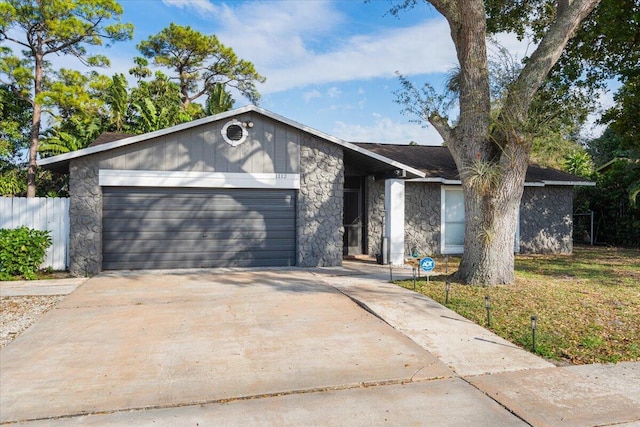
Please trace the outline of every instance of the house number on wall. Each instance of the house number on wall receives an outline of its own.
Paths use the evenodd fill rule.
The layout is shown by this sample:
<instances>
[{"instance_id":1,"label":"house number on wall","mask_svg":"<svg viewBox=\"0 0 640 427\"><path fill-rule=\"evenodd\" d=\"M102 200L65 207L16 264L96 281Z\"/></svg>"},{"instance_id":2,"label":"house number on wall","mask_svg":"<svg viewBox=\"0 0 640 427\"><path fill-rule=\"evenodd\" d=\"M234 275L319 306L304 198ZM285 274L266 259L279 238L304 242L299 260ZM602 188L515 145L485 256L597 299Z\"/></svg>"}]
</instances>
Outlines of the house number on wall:
<instances>
[{"instance_id":1,"label":"house number on wall","mask_svg":"<svg viewBox=\"0 0 640 427\"><path fill-rule=\"evenodd\" d=\"M287 174L277 173L276 174L276 179L285 179L287 178Z\"/></svg>"}]
</instances>

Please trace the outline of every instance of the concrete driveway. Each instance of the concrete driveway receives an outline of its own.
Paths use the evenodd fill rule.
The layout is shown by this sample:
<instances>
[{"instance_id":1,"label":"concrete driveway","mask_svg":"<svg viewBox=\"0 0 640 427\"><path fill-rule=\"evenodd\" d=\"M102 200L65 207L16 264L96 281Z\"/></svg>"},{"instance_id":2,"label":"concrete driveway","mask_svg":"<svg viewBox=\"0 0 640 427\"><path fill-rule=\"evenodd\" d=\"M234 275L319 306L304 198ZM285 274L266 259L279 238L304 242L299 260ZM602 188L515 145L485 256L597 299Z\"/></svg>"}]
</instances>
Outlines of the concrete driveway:
<instances>
[{"instance_id":1,"label":"concrete driveway","mask_svg":"<svg viewBox=\"0 0 640 427\"><path fill-rule=\"evenodd\" d=\"M214 270L155 273L110 273L90 279L0 353L0 421L44 426L52 423L85 425L128 424L176 425L176 418L196 425L299 424L331 425L423 424L427 419L438 425L459 425L462 421L479 425L523 425L519 419L450 371L441 361L305 269L286 269L255 272Z\"/></svg>"}]
</instances>

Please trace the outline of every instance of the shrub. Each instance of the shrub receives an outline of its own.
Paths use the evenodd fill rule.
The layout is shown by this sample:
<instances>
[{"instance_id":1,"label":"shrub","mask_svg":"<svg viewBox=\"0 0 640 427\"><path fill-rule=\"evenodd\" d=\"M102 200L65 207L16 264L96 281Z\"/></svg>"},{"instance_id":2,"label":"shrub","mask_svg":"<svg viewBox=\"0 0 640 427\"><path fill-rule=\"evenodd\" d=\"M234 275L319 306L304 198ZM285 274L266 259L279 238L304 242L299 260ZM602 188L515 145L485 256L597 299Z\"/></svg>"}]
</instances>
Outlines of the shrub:
<instances>
[{"instance_id":1,"label":"shrub","mask_svg":"<svg viewBox=\"0 0 640 427\"><path fill-rule=\"evenodd\" d=\"M36 271L40 265L44 260L47 249L52 243L49 231L43 231L32 229L25 227L21 227L14 229L0 229L0 278L4 279L13 276L22 276L26 279L31 280L36 278Z\"/></svg>"}]
</instances>

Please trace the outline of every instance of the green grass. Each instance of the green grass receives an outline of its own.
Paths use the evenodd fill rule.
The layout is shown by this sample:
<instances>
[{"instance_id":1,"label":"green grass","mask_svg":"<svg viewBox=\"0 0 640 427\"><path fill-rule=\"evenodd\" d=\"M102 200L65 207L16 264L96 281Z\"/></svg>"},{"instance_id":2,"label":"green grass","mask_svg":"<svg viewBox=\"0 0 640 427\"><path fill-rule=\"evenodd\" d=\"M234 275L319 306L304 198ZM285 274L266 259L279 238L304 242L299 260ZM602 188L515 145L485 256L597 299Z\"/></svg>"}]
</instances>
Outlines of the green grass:
<instances>
[{"instance_id":1,"label":"green grass","mask_svg":"<svg viewBox=\"0 0 640 427\"><path fill-rule=\"evenodd\" d=\"M491 298L491 330L502 337L528 350L532 348L531 315L537 315L536 353L549 359L566 360L576 364L603 362L640 361L640 250L634 249L576 247L572 256L554 255L516 256L516 281L514 285L482 287L451 283L448 307L478 324L486 326L485 295ZM444 258L436 258L438 276L432 276L428 284L423 278L418 283L418 290L440 303L445 304ZM449 273L456 270L459 259L449 258ZM398 283L406 288L413 289L413 280Z\"/></svg>"}]
</instances>

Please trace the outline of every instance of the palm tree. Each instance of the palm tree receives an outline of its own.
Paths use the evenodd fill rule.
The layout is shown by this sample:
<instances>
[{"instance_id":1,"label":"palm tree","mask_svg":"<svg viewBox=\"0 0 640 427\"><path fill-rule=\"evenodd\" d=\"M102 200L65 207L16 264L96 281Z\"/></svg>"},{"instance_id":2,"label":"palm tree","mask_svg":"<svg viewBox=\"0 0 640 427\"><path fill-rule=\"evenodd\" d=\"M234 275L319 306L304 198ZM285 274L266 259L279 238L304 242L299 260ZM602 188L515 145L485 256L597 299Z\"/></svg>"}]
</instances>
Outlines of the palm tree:
<instances>
[{"instance_id":1,"label":"palm tree","mask_svg":"<svg viewBox=\"0 0 640 427\"><path fill-rule=\"evenodd\" d=\"M232 109L235 101L229 92L226 91L224 85L220 83L215 83L212 88L206 103L205 110L206 114L212 115L228 111Z\"/></svg>"}]
</instances>

